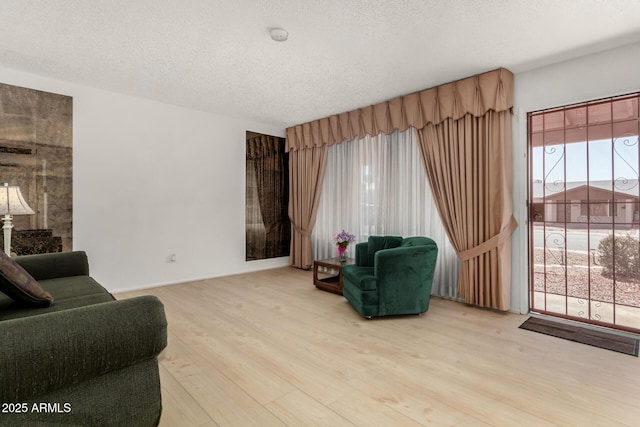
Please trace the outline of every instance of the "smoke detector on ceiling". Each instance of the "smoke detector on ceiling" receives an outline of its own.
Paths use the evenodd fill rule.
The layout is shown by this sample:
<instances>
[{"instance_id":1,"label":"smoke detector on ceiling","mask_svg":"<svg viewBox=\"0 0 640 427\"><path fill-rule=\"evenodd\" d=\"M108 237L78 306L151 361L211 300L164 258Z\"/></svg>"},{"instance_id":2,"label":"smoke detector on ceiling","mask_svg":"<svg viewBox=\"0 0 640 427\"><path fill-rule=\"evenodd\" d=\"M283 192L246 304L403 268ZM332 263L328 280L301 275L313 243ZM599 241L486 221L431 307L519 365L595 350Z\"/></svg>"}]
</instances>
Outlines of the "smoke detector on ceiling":
<instances>
[{"instance_id":1,"label":"smoke detector on ceiling","mask_svg":"<svg viewBox=\"0 0 640 427\"><path fill-rule=\"evenodd\" d=\"M271 38L275 41L282 42L286 41L288 38L288 32L285 30L281 28L274 28L270 30L270 34Z\"/></svg>"}]
</instances>

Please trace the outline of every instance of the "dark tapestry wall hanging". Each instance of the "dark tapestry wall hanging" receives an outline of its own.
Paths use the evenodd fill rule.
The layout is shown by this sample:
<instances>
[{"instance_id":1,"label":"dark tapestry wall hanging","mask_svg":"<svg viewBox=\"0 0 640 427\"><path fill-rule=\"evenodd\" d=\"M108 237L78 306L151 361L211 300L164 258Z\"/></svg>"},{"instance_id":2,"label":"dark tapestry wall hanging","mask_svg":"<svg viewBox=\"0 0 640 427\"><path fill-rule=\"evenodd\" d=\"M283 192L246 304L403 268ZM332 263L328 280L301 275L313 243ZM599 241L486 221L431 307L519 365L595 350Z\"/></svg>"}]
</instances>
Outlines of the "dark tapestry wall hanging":
<instances>
[{"instance_id":1,"label":"dark tapestry wall hanging","mask_svg":"<svg viewBox=\"0 0 640 427\"><path fill-rule=\"evenodd\" d=\"M35 214L14 215L10 249L15 255L68 251L72 250L72 97L4 84L0 84L0 185L7 183L11 186L18 186L26 202ZM4 241L0 232L0 242Z\"/></svg>"},{"instance_id":2,"label":"dark tapestry wall hanging","mask_svg":"<svg viewBox=\"0 0 640 427\"><path fill-rule=\"evenodd\" d=\"M252 260L288 256L290 249L290 237L291 227L288 215L288 206L289 192L288 155L285 151L285 139L251 132L247 132L246 147L246 260Z\"/></svg>"}]
</instances>

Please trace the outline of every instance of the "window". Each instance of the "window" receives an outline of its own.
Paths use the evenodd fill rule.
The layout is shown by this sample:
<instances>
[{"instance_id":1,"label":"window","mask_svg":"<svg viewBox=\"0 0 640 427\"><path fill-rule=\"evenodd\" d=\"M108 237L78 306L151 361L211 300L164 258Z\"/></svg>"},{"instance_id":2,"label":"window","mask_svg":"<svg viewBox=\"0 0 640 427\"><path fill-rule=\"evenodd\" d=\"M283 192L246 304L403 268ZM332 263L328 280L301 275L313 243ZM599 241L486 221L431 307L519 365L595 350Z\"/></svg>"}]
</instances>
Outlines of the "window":
<instances>
[{"instance_id":1,"label":"window","mask_svg":"<svg viewBox=\"0 0 640 427\"><path fill-rule=\"evenodd\" d=\"M457 298L458 258L447 236L434 203L413 128L403 132L397 131L390 135L367 136L362 139L329 146L325 175L315 224L312 235L312 249L314 260L337 256L336 244L331 240L333 234L343 229L356 235L356 242L365 242L370 235L425 236L432 238L437 244L439 249L432 294ZM355 257L355 247L349 246L349 257Z\"/></svg>"}]
</instances>

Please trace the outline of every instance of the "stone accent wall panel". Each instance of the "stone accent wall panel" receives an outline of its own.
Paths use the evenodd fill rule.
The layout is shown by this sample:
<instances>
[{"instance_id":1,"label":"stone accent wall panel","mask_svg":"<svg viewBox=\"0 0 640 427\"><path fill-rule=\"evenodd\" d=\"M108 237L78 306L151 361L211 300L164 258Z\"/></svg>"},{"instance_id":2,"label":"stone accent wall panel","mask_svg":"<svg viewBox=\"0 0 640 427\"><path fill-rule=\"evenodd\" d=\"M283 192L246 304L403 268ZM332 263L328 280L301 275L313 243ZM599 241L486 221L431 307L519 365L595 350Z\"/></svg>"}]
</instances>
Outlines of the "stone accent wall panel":
<instances>
[{"instance_id":1,"label":"stone accent wall panel","mask_svg":"<svg viewBox=\"0 0 640 427\"><path fill-rule=\"evenodd\" d=\"M27 202L37 214L14 217L14 231L21 236L19 254L38 253L43 251L72 250L72 179L73 105L72 98L68 96L8 85L0 83L0 185L5 182L11 185L18 185Z\"/></svg>"}]
</instances>

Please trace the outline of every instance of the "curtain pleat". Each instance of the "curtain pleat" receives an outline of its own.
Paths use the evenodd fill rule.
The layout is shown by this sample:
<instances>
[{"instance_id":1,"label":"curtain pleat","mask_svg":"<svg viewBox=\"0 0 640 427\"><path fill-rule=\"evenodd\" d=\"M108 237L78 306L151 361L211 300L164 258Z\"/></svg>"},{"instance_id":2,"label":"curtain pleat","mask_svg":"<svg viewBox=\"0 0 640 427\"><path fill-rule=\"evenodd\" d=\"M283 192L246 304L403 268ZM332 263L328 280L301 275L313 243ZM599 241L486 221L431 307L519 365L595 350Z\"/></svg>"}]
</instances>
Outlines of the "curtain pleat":
<instances>
[{"instance_id":1,"label":"curtain pleat","mask_svg":"<svg viewBox=\"0 0 640 427\"><path fill-rule=\"evenodd\" d=\"M311 268L313 260L311 250L311 235L315 222L325 171L327 156L327 146L314 147L289 153L290 198L289 203L289 217L292 225L291 238L290 265L300 268L307 269Z\"/></svg>"},{"instance_id":2,"label":"curtain pleat","mask_svg":"<svg viewBox=\"0 0 640 427\"><path fill-rule=\"evenodd\" d=\"M437 125L428 125L418 132L422 156L437 207L448 235L462 262L457 291L467 303L506 311L510 304L510 236L516 224L512 216L511 153L511 119L509 111L497 112L490 111L482 117L466 116L458 120L448 119Z\"/></svg>"},{"instance_id":3,"label":"curtain pleat","mask_svg":"<svg viewBox=\"0 0 640 427\"><path fill-rule=\"evenodd\" d=\"M245 223L246 231L245 236L246 259L249 260L263 259L265 256L265 230L258 199L255 168L253 164L256 160L247 158L246 165L246 210Z\"/></svg>"}]
</instances>

